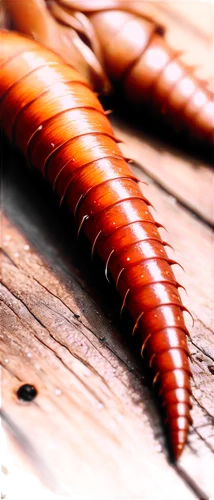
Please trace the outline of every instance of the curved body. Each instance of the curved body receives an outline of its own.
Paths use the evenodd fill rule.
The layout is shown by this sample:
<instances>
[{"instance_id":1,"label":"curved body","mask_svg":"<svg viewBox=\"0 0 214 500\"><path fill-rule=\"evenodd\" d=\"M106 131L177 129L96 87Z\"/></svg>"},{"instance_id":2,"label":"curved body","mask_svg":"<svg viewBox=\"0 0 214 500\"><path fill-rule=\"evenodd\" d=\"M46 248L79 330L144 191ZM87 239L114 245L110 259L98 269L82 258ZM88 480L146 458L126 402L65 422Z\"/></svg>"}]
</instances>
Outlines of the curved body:
<instances>
[{"instance_id":1,"label":"curved body","mask_svg":"<svg viewBox=\"0 0 214 500\"><path fill-rule=\"evenodd\" d=\"M203 82L196 77L192 68L184 64L180 58L180 53L172 49L167 43L165 35L165 28L159 25L151 3L139 2L132 0L102 0L90 2L83 0L34 0L30 2L19 0L19 8L13 0L3 0L3 4L16 29L29 35L61 55L65 61L72 65L86 77L95 91L108 93L110 89L109 79L128 103L136 109L141 109L151 121L161 117L163 123L167 124L169 130L185 139L197 141L206 146L213 145L214 131L214 93L208 90L207 82Z\"/></svg>"},{"instance_id":2,"label":"curved body","mask_svg":"<svg viewBox=\"0 0 214 500\"><path fill-rule=\"evenodd\" d=\"M169 259L158 231L159 224L154 220L149 210L149 203L140 190L137 180L131 171L118 146L113 131L101 105L83 78L72 68L64 64L58 56L34 42L14 33L1 31L0 38L0 119L7 136L24 154L32 166L41 171L74 216L79 231L83 230L91 243L93 252L97 252L106 265L106 274L110 273L121 297L122 306L127 308L133 320L133 333L140 341L142 355L149 363L164 409L168 434L174 457L178 458L185 444L191 422L190 412L191 402L189 355L186 338L188 334L182 313L186 309L182 304L178 291L179 285L176 281L171 266L175 262Z\"/></svg>"},{"instance_id":3,"label":"curved body","mask_svg":"<svg viewBox=\"0 0 214 500\"><path fill-rule=\"evenodd\" d=\"M112 82L116 83L122 91L126 100L136 107L142 107L150 117L162 117L166 124L170 125L177 134L187 134L188 139L199 140L205 144L213 144L214 132L214 94L207 89L208 85L195 77L193 69L182 62L178 51L173 50L166 42L163 31L156 23L151 20L130 12L116 10L99 12L90 13L90 19L101 44L105 70Z\"/></svg>"}]
</instances>

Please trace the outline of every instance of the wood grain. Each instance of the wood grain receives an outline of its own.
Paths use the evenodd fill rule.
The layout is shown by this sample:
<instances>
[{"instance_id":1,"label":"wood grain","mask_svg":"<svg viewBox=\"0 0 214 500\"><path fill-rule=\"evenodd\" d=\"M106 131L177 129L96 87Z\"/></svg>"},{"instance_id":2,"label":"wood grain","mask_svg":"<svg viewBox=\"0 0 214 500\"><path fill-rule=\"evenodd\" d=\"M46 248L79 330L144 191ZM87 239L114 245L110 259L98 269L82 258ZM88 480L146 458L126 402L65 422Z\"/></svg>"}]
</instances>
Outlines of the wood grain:
<instances>
[{"instance_id":1,"label":"wood grain","mask_svg":"<svg viewBox=\"0 0 214 500\"><path fill-rule=\"evenodd\" d=\"M116 134L124 143L120 146L122 151L127 157L131 157L139 166L142 172L146 174L182 204L209 225L213 226L214 222L213 189L213 183L214 177L212 168L202 161L189 158L177 150L167 149L167 145L150 139L137 127L134 125L130 131L130 126L116 116L112 116L112 120Z\"/></svg>"},{"instance_id":2,"label":"wood grain","mask_svg":"<svg viewBox=\"0 0 214 500\"><path fill-rule=\"evenodd\" d=\"M196 67L198 76L209 80L213 84L212 57L213 29L214 13L212 1L188 0L187 2L170 0L165 2L134 2L139 11L153 17L158 23L166 27L166 34L167 40L171 46L183 52L182 56L186 63Z\"/></svg>"}]
</instances>

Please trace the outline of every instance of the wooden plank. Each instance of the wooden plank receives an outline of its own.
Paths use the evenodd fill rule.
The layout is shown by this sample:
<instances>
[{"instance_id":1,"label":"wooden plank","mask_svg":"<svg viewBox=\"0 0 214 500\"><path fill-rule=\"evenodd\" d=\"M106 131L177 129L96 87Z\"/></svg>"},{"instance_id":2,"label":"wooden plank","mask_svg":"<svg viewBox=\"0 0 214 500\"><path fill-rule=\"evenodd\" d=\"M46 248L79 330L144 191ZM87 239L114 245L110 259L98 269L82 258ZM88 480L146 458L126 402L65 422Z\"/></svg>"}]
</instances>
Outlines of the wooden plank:
<instances>
[{"instance_id":1,"label":"wooden plank","mask_svg":"<svg viewBox=\"0 0 214 500\"><path fill-rule=\"evenodd\" d=\"M3 181L3 204L4 214L2 220L2 309L1 319L2 407L5 417L5 427L13 444L13 454L19 464L29 462L31 471L54 492L81 495L94 499L139 498L153 499L167 500L184 498L188 500L196 497L167 461L165 444L157 410L143 374L141 362L129 348L129 341L122 336L127 326L116 321L115 296L111 301L109 287L105 287L96 275L95 267L87 271L88 262L83 263L76 246L61 223L52 205L45 201L46 190L25 172L20 171L16 160L10 167L11 159L6 157ZM212 318L213 280L211 274L212 251L211 231L188 213L155 185L151 185L145 193L155 205L170 233L170 240L176 248L176 256L187 269L182 281L188 290L189 296L185 301L196 319L194 329L191 328L193 342L190 347L194 360L194 394L203 409L195 401L193 412L195 430L191 433L189 442L181 459L181 467L208 493L212 492L213 482L211 469L213 464L211 431L212 421L207 412L213 413L212 387L214 379L209 367L214 364ZM37 399L30 404L24 404L16 399L16 390L24 381L35 384L38 391ZM176 276L181 280L179 271Z\"/></svg>"},{"instance_id":2,"label":"wooden plank","mask_svg":"<svg viewBox=\"0 0 214 500\"><path fill-rule=\"evenodd\" d=\"M148 140L144 133L134 126L130 129L130 123L126 124L116 116L112 116L112 121L117 137L125 143L120 145L121 149L126 156L132 158L137 162L143 172L147 174L174 197L187 207L208 224L213 225L214 219L213 196L213 184L214 176L213 169L199 161L197 165L196 160L191 160L177 151L172 151L161 143L157 144L151 139Z\"/></svg>"},{"instance_id":3,"label":"wooden plank","mask_svg":"<svg viewBox=\"0 0 214 500\"><path fill-rule=\"evenodd\" d=\"M158 2L157 9L164 11L169 18L173 18L177 24L184 27L185 30L189 30L195 33L197 37L203 38L207 40L208 44L212 42L213 36L213 5L212 0L202 1L204 0L188 0L188 2L180 1L176 1L172 1L164 2Z\"/></svg>"}]
</instances>

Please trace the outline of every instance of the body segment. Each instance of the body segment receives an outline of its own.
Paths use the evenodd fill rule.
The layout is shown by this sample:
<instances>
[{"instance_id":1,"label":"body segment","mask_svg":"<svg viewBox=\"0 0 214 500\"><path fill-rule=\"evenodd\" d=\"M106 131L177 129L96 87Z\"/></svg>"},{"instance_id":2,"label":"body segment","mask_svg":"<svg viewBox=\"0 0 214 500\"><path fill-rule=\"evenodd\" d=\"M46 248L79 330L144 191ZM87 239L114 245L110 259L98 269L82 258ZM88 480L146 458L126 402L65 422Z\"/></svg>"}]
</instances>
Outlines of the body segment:
<instances>
[{"instance_id":1,"label":"body segment","mask_svg":"<svg viewBox=\"0 0 214 500\"><path fill-rule=\"evenodd\" d=\"M3 5L15 28L29 35L55 51L85 76L95 91L107 93L110 91L110 82L123 98L124 107L128 104L142 113L145 124L145 117L152 123L161 117L161 122L168 127L165 129L190 141L198 141L206 147L213 145L214 129L214 96L213 91L208 90L208 84L195 76L194 69L183 63L179 51L170 47L165 36L167 27L160 25L158 15L151 2L135 2L131 0L104 0L89 2L85 0L31 0L30 4L23 0L19 0L19 9L13 0L3 0Z\"/></svg>"}]
</instances>

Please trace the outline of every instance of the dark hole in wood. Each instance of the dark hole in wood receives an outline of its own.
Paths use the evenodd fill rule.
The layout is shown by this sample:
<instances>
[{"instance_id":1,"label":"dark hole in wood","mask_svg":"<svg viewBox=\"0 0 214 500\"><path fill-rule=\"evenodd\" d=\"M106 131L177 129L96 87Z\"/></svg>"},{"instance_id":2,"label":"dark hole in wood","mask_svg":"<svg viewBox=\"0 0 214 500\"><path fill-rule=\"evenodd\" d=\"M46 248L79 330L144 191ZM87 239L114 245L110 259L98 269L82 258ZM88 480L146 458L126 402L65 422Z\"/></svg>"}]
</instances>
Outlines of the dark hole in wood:
<instances>
[{"instance_id":1,"label":"dark hole in wood","mask_svg":"<svg viewBox=\"0 0 214 500\"><path fill-rule=\"evenodd\" d=\"M22 387L21 385L17 391L17 395L18 399L28 402L32 401L36 396L37 395L37 391L35 387L33 385L27 384L23 384Z\"/></svg>"}]
</instances>

